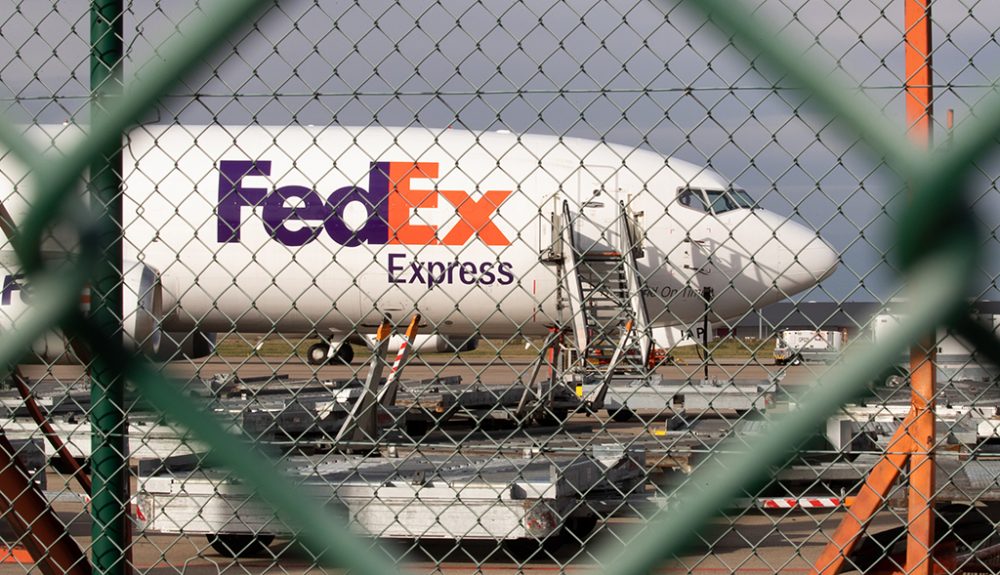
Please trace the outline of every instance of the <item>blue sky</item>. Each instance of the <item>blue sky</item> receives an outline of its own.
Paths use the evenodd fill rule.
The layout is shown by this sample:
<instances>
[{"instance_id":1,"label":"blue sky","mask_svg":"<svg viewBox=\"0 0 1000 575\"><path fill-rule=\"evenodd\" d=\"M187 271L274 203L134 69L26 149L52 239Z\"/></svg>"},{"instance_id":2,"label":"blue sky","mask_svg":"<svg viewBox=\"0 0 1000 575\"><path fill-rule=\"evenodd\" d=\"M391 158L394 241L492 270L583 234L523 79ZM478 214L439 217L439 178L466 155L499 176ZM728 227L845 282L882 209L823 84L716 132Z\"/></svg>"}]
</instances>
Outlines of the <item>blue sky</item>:
<instances>
[{"instance_id":1,"label":"blue sky","mask_svg":"<svg viewBox=\"0 0 1000 575\"><path fill-rule=\"evenodd\" d=\"M425 125L564 134L643 146L713 168L747 189L766 207L810 224L843 255L840 270L804 299L885 300L893 294L893 271L882 255L892 246L892 214L898 212L901 187L853 135L842 131L779 77L759 72L726 38L691 10L642 0L603 2L488 2L375 0L363 2L290 2L273 11L258 28L241 33L229 51L207 63L212 74L198 73L149 121L184 122ZM902 0L855 0L845 3L810 0L755 1L761 16L822 70L837 66L853 80L852 88L902 126ZM8 112L23 121L85 120L85 109L87 2L59 1L57 13L46 3L0 3L0 46L6 43L0 76ZM943 141L944 110L954 108L959 122L974 121L972 107L990 92L1000 64L1000 48L992 33L1000 27L1000 13L988 2L941 0L934 3L938 138ZM130 46L129 74L154 53L154 47L181 22L199 18L194 2L133 1L126 22L126 43ZM980 198L976 211L990 232L1000 212L994 183L1000 163L983 164L975 186ZM991 238L982 276L983 297L995 299L997 241Z\"/></svg>"}]
</instances>

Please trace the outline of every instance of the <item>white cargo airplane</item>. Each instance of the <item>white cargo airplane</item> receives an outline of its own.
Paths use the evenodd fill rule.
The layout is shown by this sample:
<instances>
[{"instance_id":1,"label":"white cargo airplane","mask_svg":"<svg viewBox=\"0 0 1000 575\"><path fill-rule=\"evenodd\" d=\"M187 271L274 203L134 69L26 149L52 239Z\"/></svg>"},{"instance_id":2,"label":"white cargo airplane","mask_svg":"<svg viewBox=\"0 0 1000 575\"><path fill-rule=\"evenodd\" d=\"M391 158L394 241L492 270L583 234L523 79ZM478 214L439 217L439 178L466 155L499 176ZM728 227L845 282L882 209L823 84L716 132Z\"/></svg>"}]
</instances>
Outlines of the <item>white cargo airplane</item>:
<instances>
[{"instance_id":1,"label":"white cargo airplane","mask_svg":"<svg viewBox=\"0 0 1000 575\"><path fill-rule=\"evenodd\" d=\"M210 354L215 331L317 333L332 346L311 351L319 358L349 353L348 334L371 333L386 314L401 322L418 311L434 333L462 344L471 336L541 335L560 318L559 271L547 256L554 243L552 217L566 201L574 215L577 244L588 250L612 250L621 201L640 224L645 249L637 264L646 286L646 305L653 325L678 337L705 312L702 289L713 288L712 318L732 318L813 286L833 272L838 256L813 230L756 206L750 196L709 169L642 149L568 137L473 132L449 129L237 126L145 126L132 131L125 145L125 235L127 332L161 358ZM16 221L26 206L25 171L8 153L0 161L0 197ZM43 144L80 138L80 129L69 125L29 129L30 137ZM6 273L0 304L15 318L24 292L16 273ZM64 352L58 342L37 351L48 360Z\"/></svg>"}]
</instances>

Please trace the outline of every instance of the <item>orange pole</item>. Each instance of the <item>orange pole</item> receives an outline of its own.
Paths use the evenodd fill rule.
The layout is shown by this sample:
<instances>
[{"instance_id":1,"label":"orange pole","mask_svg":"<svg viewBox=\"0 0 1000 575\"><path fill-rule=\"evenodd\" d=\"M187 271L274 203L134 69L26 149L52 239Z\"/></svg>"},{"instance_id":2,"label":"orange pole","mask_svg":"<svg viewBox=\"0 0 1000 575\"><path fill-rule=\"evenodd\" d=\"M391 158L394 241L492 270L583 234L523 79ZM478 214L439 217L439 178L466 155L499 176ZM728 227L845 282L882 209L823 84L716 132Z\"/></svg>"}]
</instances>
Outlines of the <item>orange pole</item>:
<instances>
[{"instance_id":1,"label":"orange pole","mask_svg":"<svg viewBox=\"0 0 1000 575\"><path fill-rule=\"evenodd\" d=\"M815 563L811 575L835 575L839 573L846 559L853 550L875 513L884 503L886 497L909 458L913 447L910 429L916 418L912 409L889 441L886 452L868 475L863 486L848 508L838 528Z\"/></svg>"},{"instance_id":2,"label":"orange pole","mask_svg":"<svg viewBox=\"0 0 1000 575\"><path fill-rule=\"evenodd\" d=\"M383 319L376 331L376 341L381 341L391 336L392 328L392 322L388 319Z\"/></svg>"},{"instance_id":3,"label":"orange pole","mask_svg":"<svg viewBox=\"0 0 1000 575\"><path fill-rule=\"evenodd\" d=\"M933 112L932 99L931 18L929 0L905 0L905 83L907 130L914 142L923 146L929 146L931 139L931 121Z\"/></svg>"},{"instance_id":4,"label":"orange pole","mask_svg":"<svg viewBox=\"0 0 1000 575\"><path fill-rule=\"evenodd\" d=\"M936 337L930 334L911 349L910 361L911 383L911 410L890 442L890 447L870 473L863 487L835 533L814 565L812 574L834 575L838 572L896 479L902 466L909 460L908 528L906 570L907 575L929 575L933 572L932 547L934 540L934 497L935 485L933 451L935 440L935 417L934 413ZM916 144L926 149L930 147L932 136L932 102L931 23L930 0L904 0L906 81L905 90L907 132ZM949 129L953 119L949 113Z\"/></svg>"},{"instance_id":5,"label":"orange pole","mask_svg":"<svg viewBox=\"0 0 1000 575\"><path fill-rule=\"evenodd\" d=\"M415 314L412 318L410 323L405 333L408 342L412 343L418 335L419 328L419 324L421 320L420 314Z\"/></svg>"},{"instance_id":6,"label":"orange pole","mask_svg":"<svg viewBox=\"0 0 1000 575\"><path fill-rule=\"evenodd\" d=\"M913 451L910 460L908 511L908 531L906 570L909 574L931 575L934 566L930 559L934 537L934 509L935 469L933 451L935 440L935 423L934 404L935 382L934 349L936 345L935 336L925 337L912 351L910 360L912 401L911 413L915 414L915 422L910 429Z\"/></svg>"},{"instance_id":7,"label":"orange pole","mask_svg":"<svg viewBox=\"0 0 1000 575\"><path fill-rule=\"evenodd\" d=\"M911 383L911 413L915 413L915 422L910 428L913 451L910 462L906 572L912 575L929 575L933 572L932 549L934 538L934 510L935 468L933 454L935 439L935 416L934 412L936 336L932 334L911 349L910 363ZM919 147L930 148L932 136L932 105L931 16L929 0L904 0L906 88L906 113L909 136Z\"/></svg>"}]
</instances>

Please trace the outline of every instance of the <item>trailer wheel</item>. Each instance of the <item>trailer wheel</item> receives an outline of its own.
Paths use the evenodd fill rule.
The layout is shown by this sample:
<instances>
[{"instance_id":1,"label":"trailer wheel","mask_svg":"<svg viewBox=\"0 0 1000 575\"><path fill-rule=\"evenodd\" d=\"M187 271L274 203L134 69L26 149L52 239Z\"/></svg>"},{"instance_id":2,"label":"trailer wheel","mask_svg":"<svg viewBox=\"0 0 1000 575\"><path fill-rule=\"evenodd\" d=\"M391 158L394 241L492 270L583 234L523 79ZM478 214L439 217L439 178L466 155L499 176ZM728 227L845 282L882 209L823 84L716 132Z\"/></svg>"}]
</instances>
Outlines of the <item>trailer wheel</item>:
<instances>
[{"instance_id":1,"label":"trailer wheel","mask_svg":"<svg viewBox=\"0 0 1000 575\"><path fill-rule=\"evenodd\" d=\"M587 542L589 536L594 530L597 525L598 519L595 515L572 517L565 522L561 535L568 544L572 545L579 546Z\"/></svg>"},{"instance_id":2,"label":"trailer wheel","mask_svg":"<svg viewBox=\"0 0 1000 575\"><path fill-rule=\"evenodd\" d=\"M891 366L878 374L875 378L871 385L875 389L881 388L894 389L906 384L909 375L908 371L898 366Z\"/></svg>"},{"instance_id":3,"label":"trailer wheel","mask_svg":"<svg viewBox=\"0 0 1000 575\"><path fill-rule=\"evenodd\" d=\"M535 420L539 425L550 426L558 426L563 424L569 417L569 411L565 408L550 408L542 408L535 416Z\"/></svg>"},{"instance_id":4,"label":"trailer wheel","mask_svg":"<svg viewBox=\"0 0 1000 575\"><path fill-rule=\"evenodd\" d=\"M269 545L274 541L274 535L268 534L247 534L219 533L206 535L207 540L213 549L222 556L230 558L253 557L264 555L267 551Z\"/></svg>"},{"instance_id":5,"label":"trailer wheel","mask_svg":"<svg viewBox=\"0 0 1000 575\"><path fill-rule=\"evenodd\" d=\"M566 543L563 532L550 534L542 540L537 540L533 538L503 540L500 545L503 553L518 562L526 562L533 559L537 560L548 558Z\"/></svg>"},{"instance_id":6,"label":"trailer wheel","mask_svg":"<svg viewBox=\"0 0 1000 575\"><path fill-rule=\"evenodd\" d=\"M609 408L606 410L608 415L613 421L622 423L631 421L636 419L636 414L626 406L622 406L615 408Z\"/></svg>"},{"instance_id":7,"label":"trailer wheel","mask_svg":"<svg viewBox=\"0 0 1000 575\"><path fill-rule=\"evenodd\" d=\"M427 434L431 427L430 422L422 419L408 419L405 423L405 430L406 434L413 438L418 438Z\"/></svg>"},{"instance_id":8,"label":"trailer wheel","mask_svg":"<svg viewBox=\"0 0 1000 575\"><path fill-rule=\"evenodd\" d=\"M902 375L894 374L886 377L884 384L886 388L893 389L901 387L905 383L905 379Z\"/></svg>"}]
</instances>

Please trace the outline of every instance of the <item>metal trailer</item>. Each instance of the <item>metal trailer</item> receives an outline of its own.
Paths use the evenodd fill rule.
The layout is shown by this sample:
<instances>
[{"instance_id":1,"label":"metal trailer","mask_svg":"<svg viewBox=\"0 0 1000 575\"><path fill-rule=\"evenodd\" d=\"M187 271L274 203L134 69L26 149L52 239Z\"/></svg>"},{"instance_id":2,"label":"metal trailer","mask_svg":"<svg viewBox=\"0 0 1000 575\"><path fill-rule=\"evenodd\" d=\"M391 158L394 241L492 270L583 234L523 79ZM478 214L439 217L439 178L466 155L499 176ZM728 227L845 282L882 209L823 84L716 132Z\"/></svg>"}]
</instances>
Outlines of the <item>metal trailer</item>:
<instances>
[{"instance_id":1,"label":"metal trailer","mask_svg":"<svg viewBox=\"0 0 1000 575\"><path fill-rule=\"evenodd\" d=\"M996 479L1000 474L1000 431L1000 391L994 385L963 381L944 381L936 396L937 447L934 459L936 482L935 498L937 502L959 505L975 505L1000 514L1000 490L996 490ZM822 434L829 444L825 450L814 451L811 460L803 460L777 471L774 479L786 486L786 492L799 493L793 485L812 486L818 493L829 496L840 488L855 489L889 446L890 439L898 429L910 408L908 395L898 398L882 389L881 396L866 405L848 405L828 419ZM896 489L888 497L890 504L900 507L907 506L906 489ZM840 506L846 498L835 498Z\"/></svg>"},{"instance_id":2,"label":"metal trailer","mask_svg":"<svg viewBox=\"0 0 1000 575\"><path fill-rule=\"evenodd\" d=\"M875 446L868 440L868 451L859 451L857 442L853 449L842 454L830 448L810 451L808 455L774 470L773 484L753 498L737 498L729 504L734 509L757 508L761 510L782 512L828 510L848 505L857 493L868 472L880 460L881 452L877 443L884 444L895 428L893 424L880 424L871 430L877 442ZM1000 490L996 489L996 479L1000 474L1000 463L996 451L972 454L960 437L951 437L937 450L934 461L936 480L935 500L940 505L972 505L991 509L1000 519ZM656 481L660 488L644 502L649 506L669 506L678 503L671 496L675 487L685 481L716 443L730 433L723 433L713 437L711 431L699 426L695 429L666 432L667 438L675 447L668 459L656 460L658 466L668 467L663 481ZM905 509L907 489L893 489L886 501L893 507ZM904 484L905 474L901 474L900 485Z\"/></svg>"},{"instance_id":3,"label":"metal trailer","mask_svg":"<svg viewBox=\"0 0 1000 575\"><path fill-rule=\"evenodd\" d=\"M618 419L625 419L640 411L649 411L660 413L667 411L729 411L746 412L754 410L764 411L774 406L779 388L780 376L770 379L739 380L733 379L665 379L656 374L645 378L615 377L607 390L605 405L609 413L618 415ZM577 386L577 394L581 397L587 397L600 386L600 382L587 382Z\"/></svg>"},{"instance_id":4,"label":"metal trailer","mask_svg":"<svg viewBox=\"0 0 1000 575\"><path fill-rule=\"evenodd\" d=\"M362 383L356 380L337 381L293 380L280 376L274 380L243 380L228 376L195 381L189 387L202 396L208 409L218 416L232 431L245 433L256 441L282 450L309 446L323 448L335 443L351 443L336 436L363 393ZM516 419L516 409L524 393L520 384L503 387L464 386L460 376L401 382L398 400L391 405L377 405L374 423L391 437L417 437L451 420ZM134 410L129 417L129 454L136 459L155 459L202 452L206 446L166 422L159 414ZM86 415L89 408L89 393L74 393L67 396L40 396L38 401L54 430L74 456L88 458L91 452L90 423ZM39 436L37 426L29 417L20 398L0 396L0 424L11 439L24 440ZM580 405L578 398L563 385L545 393L548 399L520 418L526 423L563 419ZM49 450L48 444L43 442L42 449Z\"/></svg>"},{"instance_id":5,"label":"metal trailer","mask_svg":"<svg viewBox=\"0 0 1000 575\"><path fill-rule=\"evenodd\" d=\"M826 436L834 449L846 453L870 449L870 445L885 445L907 413L909 406L886 406L847 406L838 414L828 419L826 427ZM996 405L956 405L936 408L938 436L943 444L964 446L971 448L988 441L1000 440L1000 416Z\"/></svg>"},{"instance_id":6,"label":"metal trailer","mask_svg":"<svg viewBox=\"0 0 1000 575\"><path fill-rule=\"evenodd\" d=\"M935 365L937 381L988 383L995 382L1000 375L1000 368L981 354L976 353L974 347L943 329L938 329L936 333L936 350ZM872 320L870 329L873 341L877 343L902 320L900 314L883 313L875 316ZM894 373L887 373L885 385L892 387L902 384L908 369L908 356L900 356L898 364L899 369ZM986 314L972 316L982 327L994 333L1000 333L1000 315Z\"/></svg>"},{"instance_id":7,"label":"metal trailer","mask_svg":"<svg viewBox=\"0 0 1000 575\"><path fill-rule=\"evenodd\" d=\"M992 384L962 380L942 381L935 395L936 406L937 436L941 444L961 447L966 453L981 453L985 447L1000 442L1000 388ZM884 447L911 408L909 395L893 389L875 389L871 400L846 405L827 420L826 436L834 450L845 452L872 450L872 446Z\"/></svg>"},{"instance_id":8,"label":"metal trailer","mask_svg":"<svg viewBox=\"0 0 1000 575\"><path fill-rule=\"evenodd\" d=\"M784 495L754 500L739 500L734 505L756 506L766 509L803 509L841 506L858 487L868 471L877 461L910 408L908 395L882 390L869 404L847 405L829 419L813 438L801 438L807 454L774 471L775 492ZM1000 472L1000 389L988 384L950 381L942 384L937 396L938 447L935 458L939 501L959 504L967 503L973 498L1000 507L1000 490L995 489L995 479ZM644 441L648 458L669 475L662 485L665 493L671 483L681 481L709 454L717 443L734 435L740 435L746 443L753 444L753 435L771 432L768 421L745 419L735 426L727 420L685 417L681 414L665 421L662 428L656 431L657 441ZM669 445L669 457L656 458ZM666 505L667 497L657 496L654 501Z\"/></svg>"},{"instance_id":9,"label":"metal trailer","mask_svg":"<svg viewBox=\"0 0 1000 575\"><path fill-rule=\"evenodd\" d=\"M403 455L393 448L386 451L387 457L373 458L345 455L288 458L286 471L315 503L340 511L354 531L382 538L516 541L540 541L565 535L582 537L593 528L599 516L615 511L644 494L646 477L644 451L604 445L572 456L551 455L508 458L422 455L413 451ZM295 531L280 521L265 503L254 499L250 490L222 470L200 468L196 458L169 461L154 460L139 462L138 503L141 529L153 533L205 535L217 549L234 551L268 544L275 536L291 536Z\"/></svg>"},{"instance_id":10,"label":"metal trailer","mask_svg":"<svg viewBox=\"0 0 1000 575\"><path fill-rule=\"evenodd\" d=\"M44 450L45 441L38 437L26 439L9 439L9 444L12 449L15 460L20 464L30 480L41 492L47 488L47 477L45 471L47 460Z\"/></svg>"},{"instance_id":11,"label":"metal trailer","mask_svg":"<svg viewBox=\"0 0 1000 575\"><path fill-rule=\"evenodd\" d=\"M203 443L186 437L176 429L162 422L162 418L133 412L129 419L128 435L130 456L138 458L152 458L201 452L206 449ZM88 420L79 418L61 416L57 419L50 420L50 425L74 457L87 458L91 457L91 427ZM0 426L11 440L25 440L38 437L41 433L33 421L22 418L0 419ZM47 458L55 454L48 442L41 441L39 448Z\"/></svg>"},{"instance_id":12,"label":"metal trailer","mask_svg":"<svg viewBox=\"0 0 1000 575\"><path fill-rule=\"evenodd\" d=\"M261 443L281 447L312 443L329 443L343 424L351 407L361 393L361 383L356 380L321 381L317 380L293 380L281 375L265 378L240 379L231 375L189 381L187 388L205 400L208 409L221 418L233 432L243 432ZM166 422L160 414L135 409L130 414L128 435L130 456L139 459L155 459L203 452L206 446ZM89 393L80 392L59 396L55 395L37 397L38 402L56 433L74 456L88 458L91 452L90 425L87 415L90 405ZM432 406L426 409L416 406L379 406L377 419L380 425L404 430L425 429L442 419ZM37 426L29 417L20 397L0 396L0 425L12 440L24 440L39 436ZM406 383L417 388L458 383L461 378L435 378ZM45 380L39 382L38 389L51 388ZM42 448L47 454L50 446L42 441ZM441 402L435 395L431 400Z\"/></svg>"},{"instance_id":13,"label":"metal trailer","mask_svg":"<svg viewBox=\"0 0 1000 575\"><path fill-rule=\"evenodd\" d=\"M498 385L462 385L460 380L456 383L437 384L429 386L407 386L401 396L401 401L408 397L431 399L427 407L435 412L442 421L463 417L479 420L489 416L494 419L545 422L562 421L572 412L579 409L581 405L579 398L565 385L559 384L551 386L545 381L539 387L539 395L546 399L533 406L533 410L518 413L525 394L523 386L517 383L506 386Z\"/></svg>"}]
</instances>

